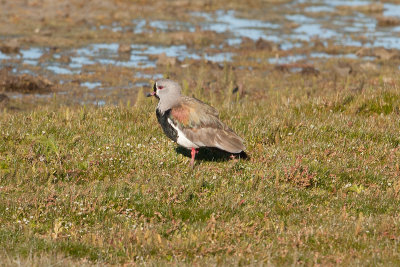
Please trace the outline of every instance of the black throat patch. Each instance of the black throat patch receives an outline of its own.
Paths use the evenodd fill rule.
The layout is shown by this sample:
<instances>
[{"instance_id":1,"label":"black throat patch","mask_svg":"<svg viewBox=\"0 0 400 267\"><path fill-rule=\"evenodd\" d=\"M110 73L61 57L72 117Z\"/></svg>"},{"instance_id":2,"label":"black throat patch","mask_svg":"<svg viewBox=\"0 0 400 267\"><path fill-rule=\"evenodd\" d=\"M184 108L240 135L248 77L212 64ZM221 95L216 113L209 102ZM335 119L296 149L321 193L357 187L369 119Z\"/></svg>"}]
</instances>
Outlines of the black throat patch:
<instances>
[{"instance_id":1,"label":"black throat patch","mask_svg":"<svg viewBox=\"0 0 400 267\"><path fill-rule=\"evenodd\" d=\"M168 137L175 142L177 141L178 135L177 131L169 124L168 119L171 111L170 109L168 110L163 113L158 109L156 109L156 114L158 121L162 127L162 128L164 132L167 136Z\"/></svg>"}]
</instances>

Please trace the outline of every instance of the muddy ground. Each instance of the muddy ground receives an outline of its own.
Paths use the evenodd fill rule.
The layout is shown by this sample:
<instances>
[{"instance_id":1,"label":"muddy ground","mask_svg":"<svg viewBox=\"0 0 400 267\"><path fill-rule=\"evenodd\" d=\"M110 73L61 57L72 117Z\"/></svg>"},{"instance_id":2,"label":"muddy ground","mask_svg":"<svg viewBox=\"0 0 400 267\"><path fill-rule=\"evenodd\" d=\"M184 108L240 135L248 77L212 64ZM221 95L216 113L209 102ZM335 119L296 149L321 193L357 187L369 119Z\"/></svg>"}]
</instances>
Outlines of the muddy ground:
<instances>
[{"instance_id":1,"label":"muddy ground","mask_svg":"<svg viewBox=\"0 0 400 267\"><path fill-rule=\"evenodd\" d=\"M400 10L399 6L390 1L347 4L343 1L334 1L330 4L324 1L309 3L302 1L199 1L130 1L126 0L104 1L17 1L1 1L0 18L0 92L7 100L3 106L25 109L57 99L68 105L101 105L125 102L133 103L139 90L148 91L152 80L165 76L187 82L190 86L195 86L201 72L209 87L223 76L227 69L232 70L232 86L252 96L262 94L252 81L271 77L282 80L282 87L288 86L285 82L287 76L312 77L317 77L321 86L332 83L349 75L359 75L359 80L367 80L373 77L379 77L394 81L399 71L400 59L400 45L396 39L400 34L398 17L395 10Z\"/></svg>"}]
</instances>

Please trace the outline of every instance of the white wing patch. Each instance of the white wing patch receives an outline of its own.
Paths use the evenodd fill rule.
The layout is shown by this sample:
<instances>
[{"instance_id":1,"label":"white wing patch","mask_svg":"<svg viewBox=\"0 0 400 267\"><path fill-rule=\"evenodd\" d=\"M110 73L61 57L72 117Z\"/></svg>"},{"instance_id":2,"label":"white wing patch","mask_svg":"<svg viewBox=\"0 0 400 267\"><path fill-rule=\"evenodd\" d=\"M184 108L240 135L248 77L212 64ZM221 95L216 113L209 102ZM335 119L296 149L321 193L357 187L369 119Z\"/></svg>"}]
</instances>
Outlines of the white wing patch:
<instances>
[{"instance_id":1,"label":"white wing patch","mask_svg":"<svg viewBox=\"0 0 400 267\"><path fill-rule=\"evenodd\" d=\"M178 127L174 125L174 124L170 118L168 118L168 122L177 132L178 137L177 139L177 143L182 146L189 149L194 148L199 148L199 146L190 141Z\"/></svg>"}]
</instances>

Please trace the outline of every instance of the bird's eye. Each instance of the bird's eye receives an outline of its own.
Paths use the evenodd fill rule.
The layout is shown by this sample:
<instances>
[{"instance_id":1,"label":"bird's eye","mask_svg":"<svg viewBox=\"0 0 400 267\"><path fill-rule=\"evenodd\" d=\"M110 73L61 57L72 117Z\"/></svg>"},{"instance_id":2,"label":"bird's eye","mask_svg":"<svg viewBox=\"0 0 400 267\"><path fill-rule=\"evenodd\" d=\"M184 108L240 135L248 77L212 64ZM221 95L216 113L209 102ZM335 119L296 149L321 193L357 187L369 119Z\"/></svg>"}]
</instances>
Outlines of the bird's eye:
<instances>
[{"instance_id":1,"label":"bird's eye","mask_svg":"<svg viewBox=\"0 0 400 267\"><path fill-rule=\"evenodd\" d=\"M157 88L161 90L162 88L163 90L164 86L157 86Z\"/></svg>"}]
</instances>

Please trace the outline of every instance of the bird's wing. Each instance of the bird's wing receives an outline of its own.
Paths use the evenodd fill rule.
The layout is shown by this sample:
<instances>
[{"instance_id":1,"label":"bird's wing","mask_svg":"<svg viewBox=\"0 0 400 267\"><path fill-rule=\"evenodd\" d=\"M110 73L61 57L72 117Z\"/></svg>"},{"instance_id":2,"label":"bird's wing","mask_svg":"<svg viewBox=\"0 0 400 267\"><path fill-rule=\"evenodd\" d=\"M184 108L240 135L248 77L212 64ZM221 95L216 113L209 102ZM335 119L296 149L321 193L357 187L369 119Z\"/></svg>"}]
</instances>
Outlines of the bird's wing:
<instances>
[{"instance_id":1,"label":"bird's wing","mask_svg":"<svg viewBox=\"0 0 400 267\"><path fill-rule=\"evenodd\" d=\"M239 153L245 150L243 143L243 139L241 138L232 130L229 127L219 120L218 111L212 107L195 98L183 97L179 104L171 108L170 117L169 117L176 127L177 127L184 133L187 138L198 146L215 147L233 153Z\"/></svg>"},{"instance_id":2,"label":"bird's wing","mask_svg":"<svg viewBox=\"0 0 400 267\"><path fill-rule=\"evenodd\" d=\"M213 125L217 126L220 122L219 119L219 115L217 110L210 106L197 99L188 97L182 97L180 102L171 109L171 118L185 128L195 128L202 127L208 125Z\"/></svg>"}]
</instances>

